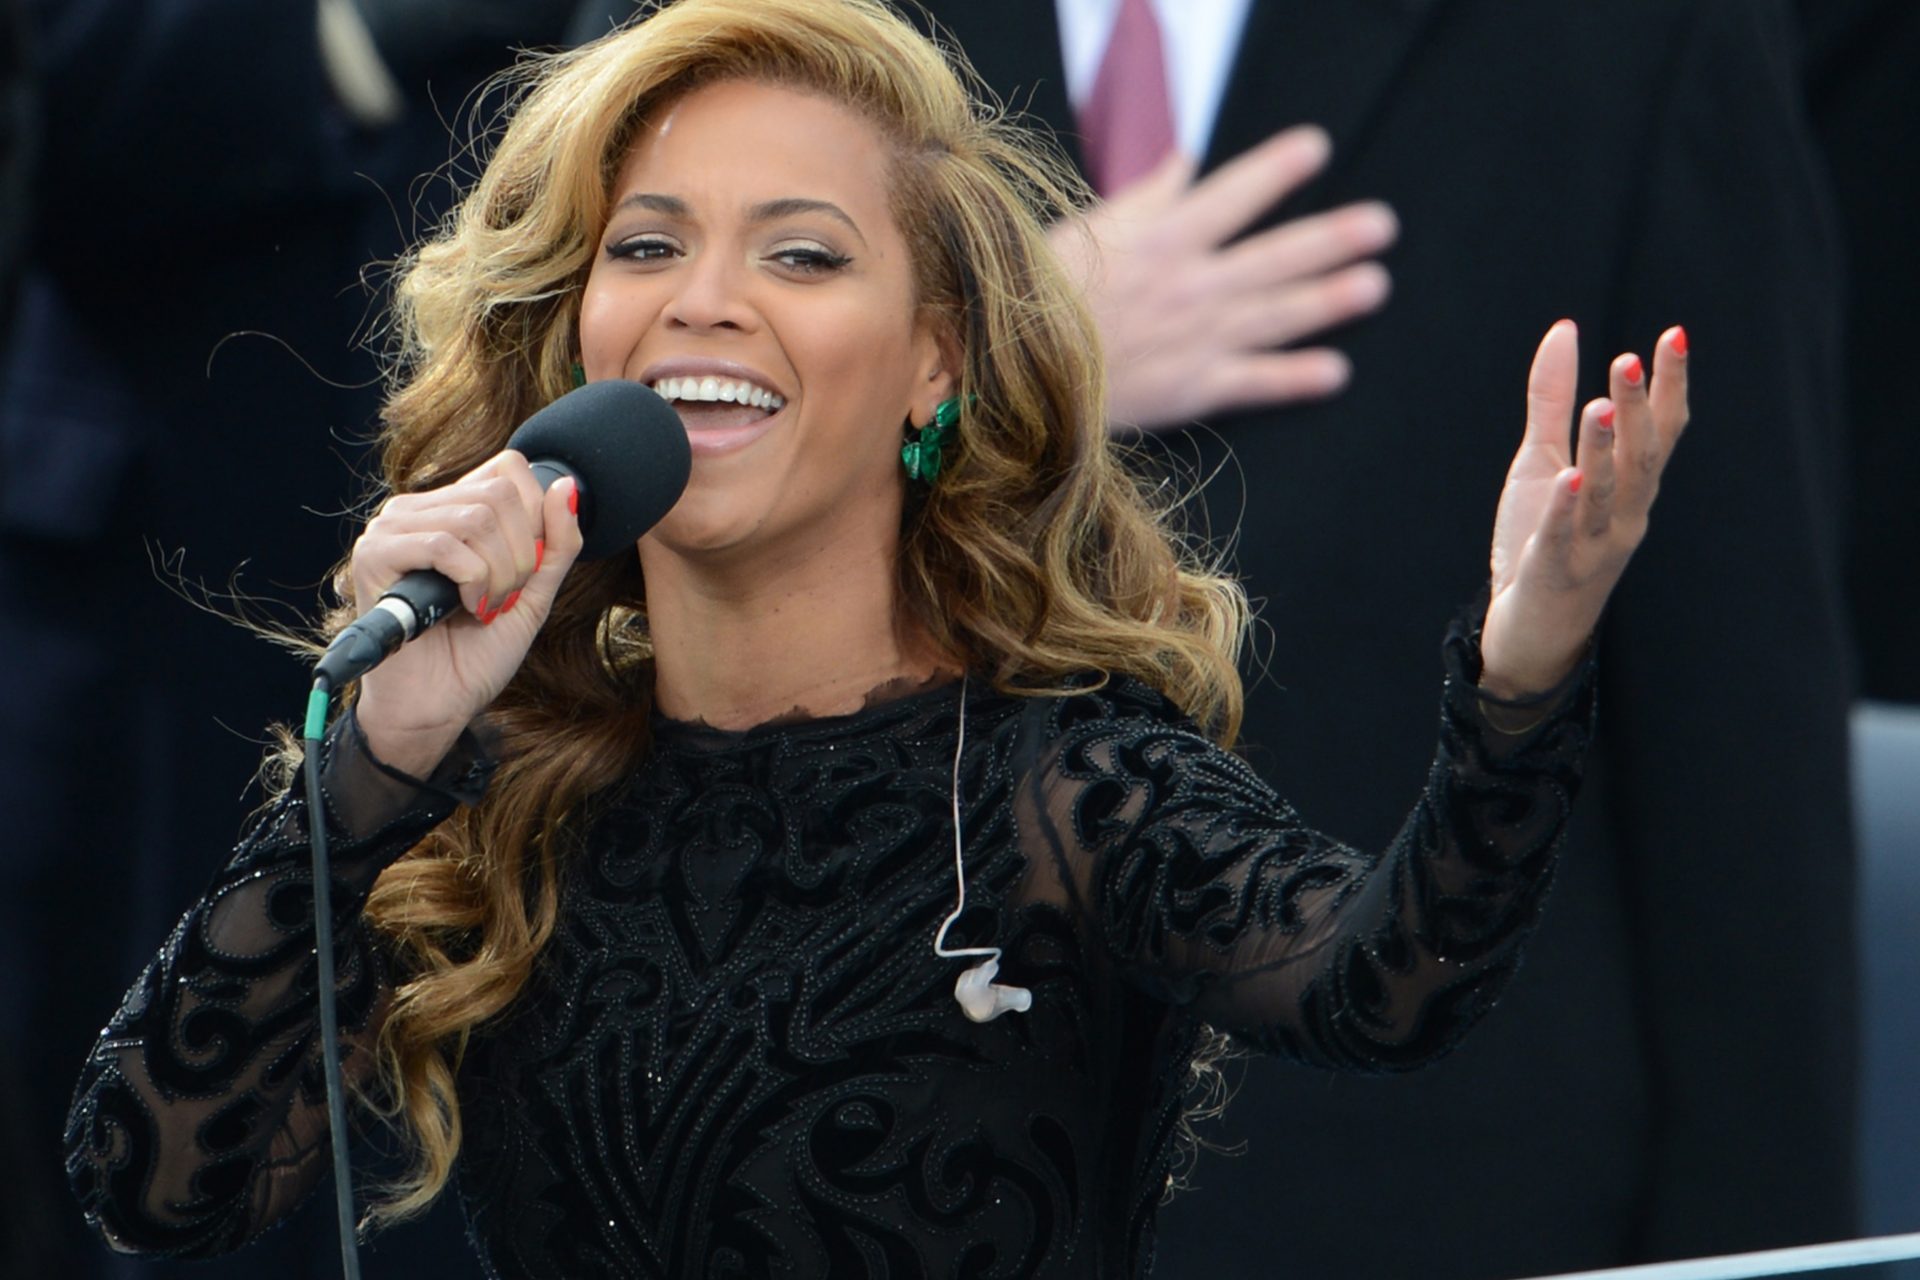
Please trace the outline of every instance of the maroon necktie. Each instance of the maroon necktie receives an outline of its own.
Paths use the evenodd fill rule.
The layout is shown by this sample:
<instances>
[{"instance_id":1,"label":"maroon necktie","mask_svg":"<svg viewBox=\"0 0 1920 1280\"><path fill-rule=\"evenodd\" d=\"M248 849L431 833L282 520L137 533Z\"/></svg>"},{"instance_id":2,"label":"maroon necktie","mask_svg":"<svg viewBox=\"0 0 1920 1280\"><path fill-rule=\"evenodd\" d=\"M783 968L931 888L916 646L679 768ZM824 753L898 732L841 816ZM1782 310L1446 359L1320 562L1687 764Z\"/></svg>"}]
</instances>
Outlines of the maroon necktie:
<instances>
[{"instance_id":1,"label":"maroon necktie","mask_svg":"<svg viewBox=\"0 0 1920 1280\"><path fill-rule=\"evenodd\" d=\"M1150 172L1176 145L1160 25L1148 0L1123 0L1092 89L1079 116L1090 176L1101 195L1113 195Z\"/></svg>"}]
</instances>

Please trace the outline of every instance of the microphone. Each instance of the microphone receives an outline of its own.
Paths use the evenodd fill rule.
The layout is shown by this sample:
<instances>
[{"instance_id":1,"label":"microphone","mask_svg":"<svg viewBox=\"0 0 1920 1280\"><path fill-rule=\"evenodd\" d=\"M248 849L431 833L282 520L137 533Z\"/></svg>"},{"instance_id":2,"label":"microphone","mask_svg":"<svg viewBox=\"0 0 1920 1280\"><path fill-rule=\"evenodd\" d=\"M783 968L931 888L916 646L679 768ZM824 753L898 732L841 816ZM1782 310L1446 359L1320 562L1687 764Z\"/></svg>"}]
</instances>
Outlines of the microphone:
<instances>
[{"instance_id":1,"label":"microphone","mask_svg":"<svg viewBox=\"0 0 1920 1280\"><path fill-rule=\"evenodd\" d=\"M516 430L506 446L525 454L543 490L565 476L575 478L579 495L578 517L583 537L582 559L603 558L627 550L675 505L689 480L691 457L684 424L670 405L643 383L609 379L579 387L534 413ZM405 575L370 609L337 635L314 670L315 680L334 690L369 670L460 606L458 587L439 572L425 568Z\"/></svg>"}]
</instances>

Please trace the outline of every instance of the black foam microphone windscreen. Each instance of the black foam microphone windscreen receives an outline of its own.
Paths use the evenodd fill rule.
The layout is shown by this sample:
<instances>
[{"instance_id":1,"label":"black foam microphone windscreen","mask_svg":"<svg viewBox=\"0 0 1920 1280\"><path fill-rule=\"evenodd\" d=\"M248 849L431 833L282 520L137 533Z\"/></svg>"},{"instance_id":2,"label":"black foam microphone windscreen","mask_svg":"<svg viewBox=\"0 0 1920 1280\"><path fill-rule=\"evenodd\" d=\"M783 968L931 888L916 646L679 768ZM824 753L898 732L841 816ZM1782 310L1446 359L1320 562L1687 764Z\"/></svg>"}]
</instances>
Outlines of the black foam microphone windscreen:
<instances>
[{"instance_id":1,"label":"black foam microphone windscreen","mask_svg":"<svg viewBox=\"0 0 1920 1280\"><path fill-rule=\"evenodd\" d=\"M580 387L533 414L512 436L507 444L528 458L545 488L562 475L573 475L581 489L579 516L584 542L581 559L598 559L627 550L676 504L688 481L691 460L686 431L679 416L668 403L641 382L608 379Z\"/></svg>"},{"instance_id":2,"label":"black foam microphone windscreen","mask_svg":"<svg viewBox=\"0 0 1920 1280\"><path fill-rule=\"evenodd\" d=\"M579 491L578 517L583 537L583 560L633 552L636 541L671 509L686 488L692 459L684 425L670 405L643 383L609 379L580 387L534 413L511 437L507 446L525 455L544 490L563 476L573 476ZM458 587L434 569L420 569L403 576L375 604L336 636L315 669L315 677L332 690L368 671L404 643L441 620L460 605Z\"/></svg>"}]
</instances>

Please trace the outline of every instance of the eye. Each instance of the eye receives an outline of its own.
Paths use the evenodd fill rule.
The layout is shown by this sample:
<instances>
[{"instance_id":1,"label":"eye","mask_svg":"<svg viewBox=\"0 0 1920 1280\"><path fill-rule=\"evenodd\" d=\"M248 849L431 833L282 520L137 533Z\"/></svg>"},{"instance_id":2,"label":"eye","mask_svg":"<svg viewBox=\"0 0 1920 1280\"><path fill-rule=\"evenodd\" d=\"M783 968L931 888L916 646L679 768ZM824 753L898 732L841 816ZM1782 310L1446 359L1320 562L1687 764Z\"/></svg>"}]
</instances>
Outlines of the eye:
<instances>
[{"instance_id":1,"label":"eye","mask_svg":"<svg viewBox=\"0 0 1920 1280\"><path fill-rule=\"evenodd\" d=\"M682 250L675 242L667 238L655 235L629 237L609 245L605 251L610 259L624 259L642 263L662 261L678 255Z\"/></svg>"},{"instance_id":2,"label":"eye","mask_svg":"<svg viewBox=\"0 0 1920 1280\"><path fill-rule=\"evenodd\" d=\"M804 276L814 276L830 274L846 267L852 259L817 245L797 245L777 249L770 256L770 260L779 264L792 274Z\"/></svg>"}]
</instances>

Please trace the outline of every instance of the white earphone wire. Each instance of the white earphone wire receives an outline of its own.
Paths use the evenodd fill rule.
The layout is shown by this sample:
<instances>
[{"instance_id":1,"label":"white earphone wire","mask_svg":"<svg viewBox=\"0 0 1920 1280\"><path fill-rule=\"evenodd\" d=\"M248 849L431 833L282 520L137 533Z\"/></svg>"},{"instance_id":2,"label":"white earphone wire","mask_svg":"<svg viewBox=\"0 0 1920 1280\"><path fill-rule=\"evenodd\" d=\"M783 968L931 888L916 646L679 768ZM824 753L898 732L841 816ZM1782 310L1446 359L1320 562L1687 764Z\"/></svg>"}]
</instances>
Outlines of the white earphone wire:
<instances>
[{"instance_id":1,"label":"white earphone wire","mask_svg":"<svg viewBox=\"0 0 1920 1280\"><path fill-rule=\"evenodd\" d=\"M964 875L961 798L959 789L961 765L965 742L968 676L963 675L960 697L959 717L950 791L952 806L954 842L954 860L957 889L956 906L939 927L934 944L935 954L943 958L983 957L998 961L1002 953L998 947L947 948L945 941L949 930L964 912L966 904L966 885Z\"/></svg>"}]
</instances>

